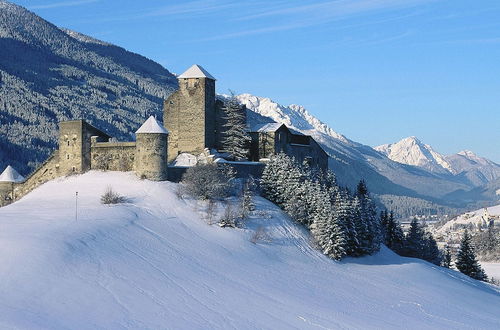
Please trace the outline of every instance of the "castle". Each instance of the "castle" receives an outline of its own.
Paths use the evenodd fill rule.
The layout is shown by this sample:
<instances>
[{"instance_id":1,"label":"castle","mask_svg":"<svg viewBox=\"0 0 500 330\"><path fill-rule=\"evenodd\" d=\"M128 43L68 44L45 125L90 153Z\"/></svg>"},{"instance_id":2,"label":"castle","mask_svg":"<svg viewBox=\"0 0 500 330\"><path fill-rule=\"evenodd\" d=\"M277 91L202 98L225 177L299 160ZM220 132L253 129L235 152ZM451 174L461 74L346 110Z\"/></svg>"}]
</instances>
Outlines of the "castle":
<instances>
[{"instance_id":1,"label":"castle","mask_svg":"<svg viewBox=\"0 0 500 330\"><path fill-rule=\"evenodd\" d=\"M222 149L222 142L224 134L224 101L216 98L215 87L215 78L199 65L194 65L178 77L179 89L164 101L164 126L153 117L149 117L135 133L137 141L119 142L83 120L60 121L59 132L58 149L25 180L18 179L14 170L10 167L0 177L0 206L6 205L46 182L55 178L75 173L83 173L91 169L117 171L133 171L141 178L160 181L174 178L173 173L177 173L177 180L185 169L170 165L182 153L197 155ZM238 170L248 166L262 170L262 162L274 154L282 152L294 157L299 162L308 161L311 165L326 169L328 165L328 155L313 138L277 123L263 123L248 127L251 140L249 159L255 162L228 162ZM242 116L246 122L246 108L241 105Z\"/></svg>"}]
</instances>

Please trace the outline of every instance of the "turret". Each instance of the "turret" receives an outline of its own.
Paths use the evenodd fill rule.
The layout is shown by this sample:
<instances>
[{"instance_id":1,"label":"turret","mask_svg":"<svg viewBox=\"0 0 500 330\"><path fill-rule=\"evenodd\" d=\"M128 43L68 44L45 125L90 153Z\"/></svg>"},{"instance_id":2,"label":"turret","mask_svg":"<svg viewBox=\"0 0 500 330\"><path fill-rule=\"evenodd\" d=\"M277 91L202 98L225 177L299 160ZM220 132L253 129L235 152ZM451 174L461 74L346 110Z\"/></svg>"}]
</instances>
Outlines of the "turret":
<instances>
[{"instance_id":1,"label":"turret","mask_svg":"<svg viewBox=\"0 0 500 330\"><path fill-rule=\"evenodd\" d=\"M6 205L10 203L15 199L14 192L14 185L17 183L21 183L26 179L18 173L13 167L9 165L5 169L0 176L0 206Z\"/></svg>"},{"instance_id":2,"label":"turret","mask_svg":"<svg viewBox=\"0 0 500 330\"><path fill-rule=\"evenodd\" d=\"M136 141L135 170L137 175L142 178L157 181L162 181L167 179L167 141L169 132L151 115L136 132Z\"/></svg>"}]
</instances>

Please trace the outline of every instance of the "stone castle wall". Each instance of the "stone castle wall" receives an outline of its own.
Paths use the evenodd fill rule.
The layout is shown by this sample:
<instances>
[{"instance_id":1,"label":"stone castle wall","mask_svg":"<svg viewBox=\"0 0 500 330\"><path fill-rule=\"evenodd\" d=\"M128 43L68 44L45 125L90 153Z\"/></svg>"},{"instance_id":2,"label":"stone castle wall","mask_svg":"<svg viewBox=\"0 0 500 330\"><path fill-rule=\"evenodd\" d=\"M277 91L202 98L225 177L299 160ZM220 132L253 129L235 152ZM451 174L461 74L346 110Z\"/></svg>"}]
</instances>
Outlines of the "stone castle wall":
<instances>
[{"instance_id":1,"label":"stone castle wall","mask_svg":"<svg viewBox=\"0 0 500 330\"><path fill-rule=\"evenodd\" d=\"M60 162L59 151L57 150L52 153L52 154L45 162L36 169L33 173L29 175L23 183L19 183L14 185L14 199L16 200L22 197L42 184L61 176L68 174L67 172L62 172L60 166Z\"/></svg>"},{"instance_id":2,"label":"stone castle wall","mask_svg":"<svg viewBox=\"0 0 500 330\"><path fill-rule=\"evenodd\" d=\"M135 168L136 142L99 142L94 138L91 144L91 169L115 171L133 171Z\"/></svg>"},{"instance_id":3,"label":"stone castle wall","mask_svg":"<svg viewBox=\"0 0 500 330\"><path fill-rule=\"evenodd\" d=\"M9 182L0 182L0 207L10 204L12 197L12 191L14 187L14 184Z\"/></svg>"}]
</instances>

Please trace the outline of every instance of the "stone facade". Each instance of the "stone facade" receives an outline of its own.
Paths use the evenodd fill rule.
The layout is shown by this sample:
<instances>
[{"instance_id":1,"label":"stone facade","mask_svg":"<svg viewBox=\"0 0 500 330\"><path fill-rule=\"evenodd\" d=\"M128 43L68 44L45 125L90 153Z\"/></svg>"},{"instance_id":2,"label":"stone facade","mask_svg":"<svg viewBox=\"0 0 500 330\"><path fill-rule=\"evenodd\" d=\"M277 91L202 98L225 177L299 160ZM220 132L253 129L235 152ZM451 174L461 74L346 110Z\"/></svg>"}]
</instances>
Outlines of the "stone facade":
<instances>
[{"instance_id":1,"label":"stone facade","mask_svg":"<svg viewBox=\"0 0 500 330\"><path fill-rule=\"evenodd\" d=\"M98 138L93 135L91 145L91 168L94 169L114 171L133 171L135 168L136 142L98 142Z\"/></svg>"},{"instance_id":2,"label":"stone facade","mask_svg":"<svg viewBox=\"0 0 500 330\"><path fill-rule=\"evenodd\" d=\"M215 79L201 77L199 78L179 78L179 89L164 101L164 126L169 130L168 151L168 162L173 161L180 153L184 152L197 155L203 152L205 148L216 148L216 142L215 85Z\"/></svg>"},{"instance_id":3,"label":"stone facade","mask_svg":"<svg viewBox=\"0 0 500 330\"><path fill-rule=\"evenodd\" d=\"M159 181L167 180L167 164L166 160L167 156L166 150L167 150L167 134L147 133L136 133L136 172L139 177Z\"/></svg>"},{"instance_id":4,"label":"stone facade","mask_svg":"<svg viewBox=\"0 0 500 330\"><path fill-rule=\"evenodd\" d=\"M82 120L75 120L71 121L60 122L59 147L60 158L59 171L64 174L68 174L73 172L78 173L82 173L89 170L91 167L91 137L95 136L102 140L106 140L110 138L109 136L101 131Z\"/></svg>"},{"instance_id":5,"label":"stone facade","mask_svg":"<svg viewBox=\"0 0 500 330\"><path fill-rule=\"evenodd\" d=\"M14 188L14 183L8 182L0 182L0 207L10 204L10 203L12 199L12 195Z\"/></svg>"}]
</instances>

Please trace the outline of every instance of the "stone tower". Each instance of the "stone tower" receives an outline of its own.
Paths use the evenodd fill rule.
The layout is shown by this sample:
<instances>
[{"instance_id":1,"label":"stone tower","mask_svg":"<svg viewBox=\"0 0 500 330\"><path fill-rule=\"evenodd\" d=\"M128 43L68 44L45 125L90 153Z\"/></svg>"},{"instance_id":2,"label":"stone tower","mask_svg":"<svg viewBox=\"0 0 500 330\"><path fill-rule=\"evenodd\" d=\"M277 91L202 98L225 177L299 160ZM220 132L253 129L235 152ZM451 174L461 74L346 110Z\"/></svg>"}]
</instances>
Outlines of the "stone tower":
<instances>
[{"instance_id":1,"label":"stone tower","mask_svg":"<svg viewBox=\"0 0 500 330\"><path fill-rule=\"evenodd\" d=\"M164 101L164 125L169 130L168 151L168 162L173 161L180 153L185 152L197 155L204 151L205 148L216 148L216 125L215 102L215 78L199 65L194 65L178 77L179 89Z\"/></svg>"},{"instance_id":2,"label":"stone tower","mask_svg":"<svg viewBox=\"0 0 500 330\"><path fill-rule=\"evenodd\" d=\"M109 136L82 120L74 120L68 121L60 122L59 147L59 160L60 166L59 170L62 175L73 172L78 173L82 173L89 170L91 162L90 156L91 148L91 136L96 136L104 138L109 138Z\"/></svg>"},{"instance_id":3,"label":"stone tower","mask_svg":"<svg viewBox=\"0 0 500 330\"><path fill-rule=\"evenodd\" d=\"M157 181L167 180L167 141L169 133L153 116L150 116L136 132L136 139L135 170L137 175L142 178Z\"/></svg>"}]
</instances>

